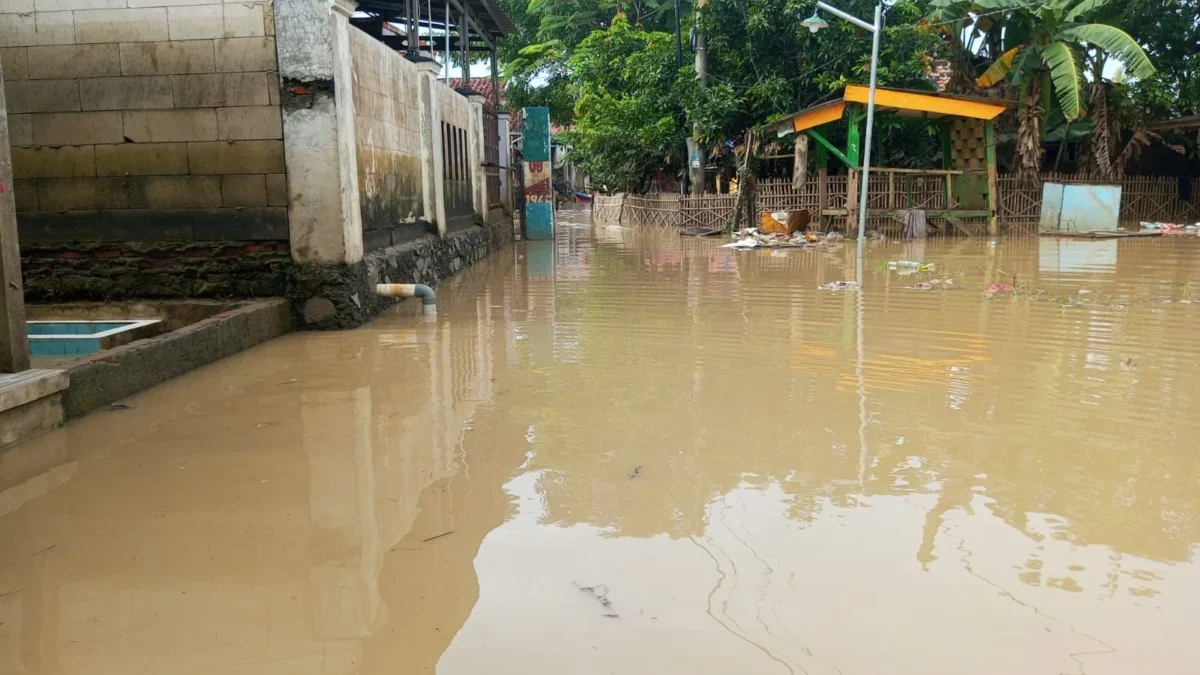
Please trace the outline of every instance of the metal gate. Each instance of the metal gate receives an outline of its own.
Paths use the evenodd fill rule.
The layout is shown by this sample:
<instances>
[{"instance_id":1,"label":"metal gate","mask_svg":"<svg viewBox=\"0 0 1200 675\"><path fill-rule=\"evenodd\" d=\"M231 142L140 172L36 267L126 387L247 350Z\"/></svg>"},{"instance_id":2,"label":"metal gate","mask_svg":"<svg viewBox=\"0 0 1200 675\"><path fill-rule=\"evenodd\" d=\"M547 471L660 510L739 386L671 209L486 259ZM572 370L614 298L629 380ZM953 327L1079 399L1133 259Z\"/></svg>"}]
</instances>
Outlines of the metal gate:
<instances>
[{"instance_id":1,"label":"metal gate","mask_svg":"<svg viewBox=\"0 0 1200 675\"><path fill-rule=\"evenodd\" d=\"M446 214L446 231L452 231L471 227L474 223L474 208L470 173L467 131L444 121L442 125L443 171L443 180Z\"/></svg>"}]
</instances>

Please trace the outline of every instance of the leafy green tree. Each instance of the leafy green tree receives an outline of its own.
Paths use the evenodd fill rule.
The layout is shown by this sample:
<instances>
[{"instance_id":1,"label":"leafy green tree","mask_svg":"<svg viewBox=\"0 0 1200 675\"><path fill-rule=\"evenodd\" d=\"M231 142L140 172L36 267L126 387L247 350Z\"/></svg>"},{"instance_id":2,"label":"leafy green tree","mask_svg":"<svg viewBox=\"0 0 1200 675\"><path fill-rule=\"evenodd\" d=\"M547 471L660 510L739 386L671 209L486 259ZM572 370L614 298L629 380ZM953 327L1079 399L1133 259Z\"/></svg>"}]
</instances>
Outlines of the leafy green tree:
<instances>
[{"instance_id":1,"label":"leafy green tree","mask_svg":"<svg viewBox=\"0 0 1200 675\"><path fill-rule=\"evenodd\" d=\"M1084 64L1090 46L1094 58L1117 61L1131 76L1141 79L1149 78L1155 71L1146 53L1134 38L1116 26L1102 23L1089 23L1088 19L1107 4L1109 0L1052 0L1032 7L1018 0L974 0L971 5L972 10L1002 17L994 20L992 29L1000 37L1000 53L977 81L979 88L987 88L1006 80L1021 93L1017 142L1017 164L1019 173L1036 176L1041 164L1041 128L1054 100L1068 123L1085 115ZM949 2L949 0L935 0L935 4ZM1104 72L1101 64L1097 72Z\"/></svg>"},{"instance_id":2,"label":"leafy green tree","mask_svg":"<svg viewBox=\"0 0 1200 675\"><path fill-rule=\"evenodd\" d=\"M716 151L727 141L741 138L748 129L827 99L848 83L867 83L869 75L871 41L868 34L848 23L831 17L828 28L814 35L800 25L800 19L812 11L811 0L710 0L697 11L696 28L705 31L710 56L707 87L684 77L679 90L690 120L699 121L701 143ZM885 6L885 32L882 42L879 71L879 85L931 91L931 64L942 48L936 33L918 24L925 12L924 5L914 0L898 0ZM877 137L893 161L901 165L932 162L940 147L925 133L912 133L913 129L880 124L884 132ZM858 16L872 16L875 5L872 0L845 0L837 5Z\"/></svg>"},{"instance_id":3,"label":"leafy green tree","mask_svg":"<svg viewBox=\"0 0 1200 675\"><path fill-rule=\"evenodd\" d=\"M1127 83L1129 100L1134 103L1131 107L1142 114L1147 121L1200 114L1200 0L1115 0L1119 15L1119 25L1129 29L1148 54L1156 69L1156 76Z\"/></svg>"},{"instance_id":4,"label":"leafy green tree","mask_svg":"<svg viewBox=\"0 0 1200 675\"><path fill-rule=\"evenodd\" d=\"M573 147L572 155L576 164L586 170L594 183L616 190L637 190L658 170L678 171L678 150L685 135L683 112L672 93L678 76L674 36L663 32L642 30L633 26L624 14L617 14L608 28L594 31L580 43L567 63L570 74L570 91L576 98L573 129L565 135Z\"/></svg>"},{"instance_id":5,"label":"leafy green tree","mask_svg":"<svg viewBox=\"0 0 1200 675\"><path fill-rule=\"evenodd\" d=\"M674 15L674 0L642 0L619 2L612 0L501 0L501 5L518 26L518 33L503 40L500 47L500 56L508 83L508 97L511 106L520 107L536 105L550 107L552 121L562 126L570 126L574 115L574 97L571 91L571 72L567 63L577 47L594 31L603 31L609 27L618 13L624 14L630 24L652 31L659 30L673 33ZM685 16L690 9L690 0L681 4Z\"/></svg>"}]
</instances>

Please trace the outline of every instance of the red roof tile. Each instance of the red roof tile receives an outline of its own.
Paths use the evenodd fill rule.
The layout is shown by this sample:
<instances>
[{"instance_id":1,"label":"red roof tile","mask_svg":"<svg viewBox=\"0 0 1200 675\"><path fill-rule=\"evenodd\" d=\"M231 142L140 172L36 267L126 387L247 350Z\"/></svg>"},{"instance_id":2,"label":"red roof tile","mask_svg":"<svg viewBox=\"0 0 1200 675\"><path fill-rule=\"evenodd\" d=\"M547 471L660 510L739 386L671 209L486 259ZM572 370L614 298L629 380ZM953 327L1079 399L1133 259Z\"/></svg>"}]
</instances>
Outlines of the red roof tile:
<instances>
[{"instance_id":1,"label":"red roof tile","mask_svg":"<svg viewBox=\"0 0 1200 675\"><path fill-rule=\"evenodd\" d=\"M496 102L495 95L492 88L492 81L490 77L485 78L472 78L470 81L470 89L484 95L486 104L492 107L496 107ZM456 89L464 87L464 80L460 78L451 78L449 81L449 87ZM504 94L505 84L501 81L500 88L501 105L504 103Z\"/></svg>"}]
</instances>

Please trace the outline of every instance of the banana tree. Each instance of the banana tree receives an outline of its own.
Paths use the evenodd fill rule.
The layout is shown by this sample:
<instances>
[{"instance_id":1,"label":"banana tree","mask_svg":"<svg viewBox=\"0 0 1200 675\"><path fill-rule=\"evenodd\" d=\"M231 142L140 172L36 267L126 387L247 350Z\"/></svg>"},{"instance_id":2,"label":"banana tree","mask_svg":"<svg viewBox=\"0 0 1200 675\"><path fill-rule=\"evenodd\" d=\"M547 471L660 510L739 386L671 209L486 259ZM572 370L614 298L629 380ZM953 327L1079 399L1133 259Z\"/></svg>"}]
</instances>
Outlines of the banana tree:
<instances>
[{"instance_id":1,"label":"banana tree","mask_svg":"<svg viewBox=\"0 0 1200 675\"><path fill-rule=\"evenodd\" d=\"M1130 76L1140 79L1151 77L1155 70L1144 50L1128 33L1111 25L1088 22L1089 17L1111 0L1050 0L1034 6L1020 0L974 0L973 7L981 15L1003 15L1003 51L976 81L977 87L988 88L1006 80L1020 93L1019 124L1017 139L1017 162L1019 174L1033 177L1040 170L1041 148L1040 126L1055 103L1068 122L1086 115L1083 60L1088 46L1097 54L1119 63Z\"/></svg>"}]
</instances>

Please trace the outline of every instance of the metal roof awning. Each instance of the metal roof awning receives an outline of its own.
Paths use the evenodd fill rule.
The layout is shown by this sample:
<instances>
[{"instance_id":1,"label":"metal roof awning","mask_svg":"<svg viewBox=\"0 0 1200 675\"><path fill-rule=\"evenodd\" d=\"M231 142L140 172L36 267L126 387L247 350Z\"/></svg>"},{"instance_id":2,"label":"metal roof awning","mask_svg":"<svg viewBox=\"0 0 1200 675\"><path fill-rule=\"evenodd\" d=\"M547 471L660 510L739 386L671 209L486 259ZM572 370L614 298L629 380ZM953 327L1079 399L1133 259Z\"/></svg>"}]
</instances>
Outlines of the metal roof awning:
<instances>
[{"instance_id":1,"label":"metal roof awning","mask_svg":"<svg viewBox=\"0 0 1200 675\"><path fill-rule=\"evenodd\" d=\"M517 28L509 16L505 13L496 0L452 0L449 4L450 14L447 18L447 0L418 0L419 8L416 13L419 17L421 25L441 29L449 25L456 28L460 20L461 10L465 8L470 15L472 32L479 34L489 41L518 32ZM401 24L408 18L407 0L358 0L358 11L376 15L379 20Z\"/></svg>"},{"instance_id":2,"label":"metal roof awning","mask_svg":"<svg viewBox=\"0 0 1200 675\"><path fill-rule=\"evenodd\" d=\"M876 87L876 109L907 117L931 119L953 116L991 120L1016 105L1011 101ZM848 85L839 99L808 108L767 126L767 130L776 132L778 136L784 136L814 128L841 119L848 104L866 104L869 96L869 87L861 85Z\"/></svg>"}]
</instances>

